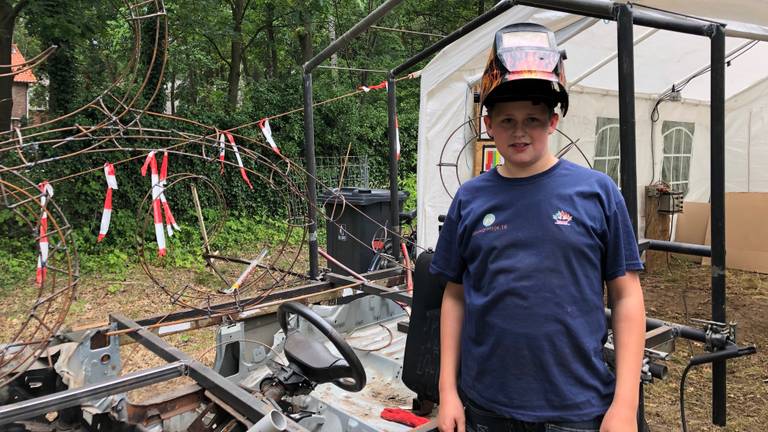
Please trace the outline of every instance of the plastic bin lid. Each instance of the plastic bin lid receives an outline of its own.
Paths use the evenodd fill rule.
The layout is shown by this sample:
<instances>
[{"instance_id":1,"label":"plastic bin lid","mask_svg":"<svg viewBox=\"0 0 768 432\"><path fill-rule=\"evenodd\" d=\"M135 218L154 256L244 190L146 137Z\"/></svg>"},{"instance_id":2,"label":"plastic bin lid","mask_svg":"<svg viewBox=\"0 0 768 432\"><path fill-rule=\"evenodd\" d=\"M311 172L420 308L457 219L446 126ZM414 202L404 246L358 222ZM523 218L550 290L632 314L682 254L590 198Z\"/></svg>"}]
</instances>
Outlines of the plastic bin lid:
<instances>
[{"instance_id":1,"label":"plastic bin lid","mask_svg":"<svg viewBox=\"0 0 768 432\"><path fill-rule=\"evenodd\" d=\"M390 189L370 189L360 188L344 187L342 188L335 188L331 191L326 191L321 193L317 199L324 204L340 204L344 201L349 204L356 205L368 205L383 202L390 202ZM404 191L398 191L398 197L401 202L410 194Z\"/></svg>"}]
</instances>

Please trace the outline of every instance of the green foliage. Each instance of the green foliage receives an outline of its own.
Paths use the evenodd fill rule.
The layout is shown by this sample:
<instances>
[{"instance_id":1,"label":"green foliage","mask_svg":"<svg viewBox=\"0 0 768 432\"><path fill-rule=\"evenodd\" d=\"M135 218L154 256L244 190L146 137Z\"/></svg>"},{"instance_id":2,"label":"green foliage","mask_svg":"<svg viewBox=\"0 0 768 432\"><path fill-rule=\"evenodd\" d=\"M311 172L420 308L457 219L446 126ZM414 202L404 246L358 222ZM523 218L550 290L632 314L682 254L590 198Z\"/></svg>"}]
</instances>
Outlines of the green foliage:
<instances>
[{"instance_id":1,"label":"green foliage","mask_svg":"<svg viewBox=\"0 0 768 432\"><path fill-rule=\"evenodd\" d=\"M338 38L381 3L357 0L268 0L248 2L239 31L234 24L233 3L214 0L165 0L168 20L168 43L164 77L158 75L159 52L146 88L153 89L162 78L164 86L151 109L162 110L168 95L175 114L192 122L142 116L140 126L200 135L211 133L193 122L225 129L302 107L302 54L298 36L309 29L315 54L330 43L332 26ZM119 2L92 2L84 0L41 0L29 3L17 24L17 38L29 59L53 43L61 47L36 73L41 80L50 80L47 95L52 112L67 112L92 101L115 82L110 94L140 97L135 104L143 108L150 95L137 95L149 65L154 44L154 20L128 20L129 10ZM193 203L186 183L167 189L167 197L182 229L169 240L169 255L162 260L155 257L151 220L148 211L149 178L138 175L143 160L137 159L116 166L119 189L114 191L112 223L106 240L96 243L105 189L102 164L137 156L137 152L115 151L83 154L35 168L27 172L34 182L70 176L86 169L97 169L56 185L55 201L74 230L83 274L109 272L121 277L136 262L136 237L144 238L151 264L201 269L201 243ZM221 251L239 251L244 244L255 245L282 240L288 231L286 203L281 194L267 188L252 175L257 190L248 189L233 166L220 175L216 162L171 153L169 173L194 173L212 178L225 193L229 215L219 235L212 238L212 246ZM314 113L316 156L368 155L372 187L388 187L389 144L387 134L386 91L375 91L316 106ZM371 29L356 38L336 56L337 66L389 70L438 40L434 37ZM482 11L486 1L429 0L421 2L405 2L377 24L382 26L446 35ZM412 193L404 208L415 209L415 180L419 99L418 79L398 82L397 87L401 147L400 174L402 188ZM10 234L0 237L0 287L32 273L37 252L0 212L0 229ZM318 69L313 74L313 101L322 102L384 80L384 73ZM270 120L273 134L283 154L297 161L304 157L303 117L301 111ZM242 37L242 63L238 106L228 106L227 97L232 41ZM84 149L87 141L72 141L54 148L50 144L28 149L40 160ZM205 221L219 221L223 215L211 190L198 183ZM104 113L90 108L57 123L55 127L98 124L104 120ZM126 147L163 148L168 141L126 140L119 142ZM237 132L263 142L259 128L252 126ZM116 111L122 106L107 96L102 100L108 110ZM301 229L290 230L289 240L293 245L301 241ZM146 31L138 48L132 31L138 27ZM248 166L268 178L273 174L245 159ZM7 152L0 163L19 163L16 156ZM134 75L130 67L134 48L139 54ZM47 135L46 140L61 140L69 134ZM313 21L306 27L301 17L310 17ZM188 147L183 150L198 154L197 148ZM147 13L153 2L143 5Z\"/></svg>"}]
</instances>

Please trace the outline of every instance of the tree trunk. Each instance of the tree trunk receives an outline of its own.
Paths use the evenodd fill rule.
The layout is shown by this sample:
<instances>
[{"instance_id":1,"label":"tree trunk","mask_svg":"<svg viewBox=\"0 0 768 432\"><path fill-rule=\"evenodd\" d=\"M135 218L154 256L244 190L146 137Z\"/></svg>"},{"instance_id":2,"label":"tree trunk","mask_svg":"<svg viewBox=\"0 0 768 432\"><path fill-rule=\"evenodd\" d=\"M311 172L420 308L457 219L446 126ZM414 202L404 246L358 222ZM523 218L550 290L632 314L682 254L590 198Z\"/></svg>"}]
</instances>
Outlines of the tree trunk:
<instances>
[{"instance_id":1,"label":"tree trunk","mask_svg":"<svg viewBox=\"0 0 768 432\"><path fill-rule=\"evenodd\" d=\"M336 32L336 20L334 14L330 13L329 16L328 27L329 39L329 43L331 44L337 39ZM333 53L330 58L330 66L334 68L338 66L338 57L337 53ZM338 79L338 70L332 68L331 73L334 81Z\"/></svg>"},{"instance_id":2,"label":"tree trunk","mask_svg":"<svg viewBox=\"0 0 768 432\"><path fill-rule=\"evenodd\" d=\"M242 22L245 14L244 7L244 0L234 0L232 3L233 29L233 33L231 43L230 66L228 78L228 109L233 110L237 108L238 104L239 87L240 83L240 70L242 62L243 47L242 36Z\"/></svg>"},{"instance_id":3,"label":"tree trunk","mask_svg":"<svg viewBox=\"0 0 768 432\"><path fill-rule=\"evenodd\" d=\"M275 36L274 21L274 15L275 7L273 1L267 1L265 5L265 13L267 41L267 46L268 58L266 62L266 77L273 78L277 75L278 65L277 45Z\"/></svg>"},{"instance_id":4,"label":"tree trunk","mask_svg":"<svg viewBox=\"0 0 768 432\"><path fill-rule=\"evenodd\" d=\"M311 8L311 0L306 0L300 13L301 17L303 30L299 35L299 39L302 53L302 64L306 63L313 57L312 34L312 29L311 25L312 21Z\"/></svg>"},{"instance_id":5,"label":"tree trunk","mask_svg":"<svg viewBox=\"0 0 768 432\"><path fill-rule=\"evenodd\" d=\"M7 0L2 0L0 3L0 65L11 65L11 47L15 24L16 14L12 7ZM11 129L11 119L13 104L12 96L13 76L2 76L0 79L0 131L6 131ZM6 74L10 73L10 68L0 68L0 74Z\"/></svg>"}]
</instances>

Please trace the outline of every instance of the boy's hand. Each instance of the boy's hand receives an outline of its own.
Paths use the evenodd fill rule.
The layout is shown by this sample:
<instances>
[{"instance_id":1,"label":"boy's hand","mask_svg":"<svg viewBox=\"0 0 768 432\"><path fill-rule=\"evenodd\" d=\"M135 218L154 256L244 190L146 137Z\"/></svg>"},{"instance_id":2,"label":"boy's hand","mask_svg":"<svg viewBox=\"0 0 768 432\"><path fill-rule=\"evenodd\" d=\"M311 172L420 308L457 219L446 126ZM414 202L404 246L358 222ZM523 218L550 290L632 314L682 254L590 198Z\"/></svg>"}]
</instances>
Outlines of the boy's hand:
<instances>
[{"instance_id":1,"label":"boy's hand","mask_svg":"<svg viewBox=\"0 0 768 432\"><path fill-rule=\"evenodd\" d=\"M604 417L600 428L600 432L637 432L637 414L635 410L615 405L611 405Z\"/></svg>"},{"instance_id":2,"label":"boy's hand","mask_svg":"<svg viewBox=\"0 0 768 432\"><path fill-rule=\"evenodd\" d=\"M463 405L457 393L453 392L453 394L441 394L437 421L439 432L465 432L465 418Z\"/></svg>"}]
</instances>

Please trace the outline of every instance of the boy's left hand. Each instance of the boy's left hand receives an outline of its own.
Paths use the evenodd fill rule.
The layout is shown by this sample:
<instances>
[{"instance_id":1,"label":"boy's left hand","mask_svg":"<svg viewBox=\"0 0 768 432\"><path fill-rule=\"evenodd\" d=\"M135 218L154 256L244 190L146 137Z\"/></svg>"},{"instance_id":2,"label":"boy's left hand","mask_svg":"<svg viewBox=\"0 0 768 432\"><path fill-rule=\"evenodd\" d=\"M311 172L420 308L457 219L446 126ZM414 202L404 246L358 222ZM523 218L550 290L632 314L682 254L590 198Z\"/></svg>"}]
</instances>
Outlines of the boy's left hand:
<instances>
[{"instance_id":1,"label":"boy's left hand","mask_svg":"<svg viewBox=\"0 0 768 432\"><path fill-rule=\"evenodd\" d=\"M600 432L637 432L637 414L635 410L630 409L615 405L611 405L604 417L600 428Z\"/></svg>"}]
</instances>

